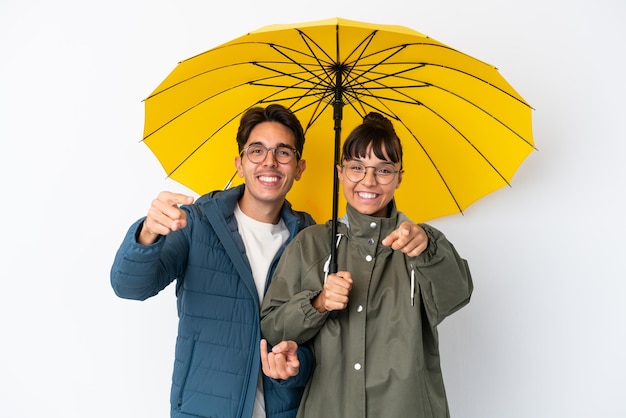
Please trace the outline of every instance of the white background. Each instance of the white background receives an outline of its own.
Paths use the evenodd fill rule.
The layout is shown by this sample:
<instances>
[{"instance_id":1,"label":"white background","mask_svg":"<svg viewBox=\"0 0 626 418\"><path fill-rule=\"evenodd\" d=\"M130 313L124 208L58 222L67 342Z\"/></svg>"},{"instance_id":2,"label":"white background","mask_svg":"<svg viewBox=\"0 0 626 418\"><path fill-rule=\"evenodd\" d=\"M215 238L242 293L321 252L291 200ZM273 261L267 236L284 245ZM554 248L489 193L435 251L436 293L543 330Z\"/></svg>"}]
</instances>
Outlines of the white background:
<instances>
[{"instance_id":1,"label":"white background","mask_svg":"<svg viewBox=\"0 0 626 418\"><path fill-rule=\"evenodd\" d=\"M217 2L180 0L34 1L1 0L0 7L0 141L2 247L0 251L0 418L166 417L177 320L173 288L143 303L116 298L109 284L109 268L128 225L146 213L150 200L162 189L186 191L167 179L150 150L141 143L144 111L142 101L179 61L267 24L300 22L335 17L408 26L496 66L534 109L534 133L537 149L522 165L509 188L501 189L471 206L464 214L432 221L470 262L476 288L471 304L440 326L442 361L453 418L625 417L626 275L624 271L626 162L625 119L626 4L622 0L432 1L319 0L305 3L278 0Z\"/></svg>"}]
</instances>

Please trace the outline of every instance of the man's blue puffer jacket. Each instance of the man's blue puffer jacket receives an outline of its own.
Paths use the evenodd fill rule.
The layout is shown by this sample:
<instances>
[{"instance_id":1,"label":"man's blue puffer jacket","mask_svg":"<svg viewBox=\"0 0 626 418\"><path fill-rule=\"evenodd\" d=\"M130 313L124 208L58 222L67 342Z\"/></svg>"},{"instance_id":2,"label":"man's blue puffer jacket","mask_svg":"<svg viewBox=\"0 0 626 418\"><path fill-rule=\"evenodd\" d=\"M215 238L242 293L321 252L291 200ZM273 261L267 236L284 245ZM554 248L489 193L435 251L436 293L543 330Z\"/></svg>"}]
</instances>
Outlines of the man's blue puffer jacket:
<instances>
[{"instance_id":1,"label":"man's blue puffer jacket","mask_svg":"<svg viewBox=\"0 0 626 418\"><path fill-rule=\"evenodd\" d=\"M179 323L171 391L171 418L221 417L228 418L251 418L260 368L260 350L259 299L243 243L239 234L233 213L238 200L244 189L244 185L226 191L214 192L203 196L192 205L181 206L187 213L188 227L161 237L153 245L143 246L135 241L143 218L132 225L116 255L111 272L111 284L116 294L123 298L144 300L157 294L175 280ZM286 418L295 417L302 393L312 368L313 359L310 349L301 346L298 353L301 364L299 375L284 381L278 381L263 376L267 418ZM289 231L291 240L299 230L315 222L307 213L293 211L286 201L281 213ZM283 246L271 264L267 285L283 250Z\"/></svg>"}]
</instances>

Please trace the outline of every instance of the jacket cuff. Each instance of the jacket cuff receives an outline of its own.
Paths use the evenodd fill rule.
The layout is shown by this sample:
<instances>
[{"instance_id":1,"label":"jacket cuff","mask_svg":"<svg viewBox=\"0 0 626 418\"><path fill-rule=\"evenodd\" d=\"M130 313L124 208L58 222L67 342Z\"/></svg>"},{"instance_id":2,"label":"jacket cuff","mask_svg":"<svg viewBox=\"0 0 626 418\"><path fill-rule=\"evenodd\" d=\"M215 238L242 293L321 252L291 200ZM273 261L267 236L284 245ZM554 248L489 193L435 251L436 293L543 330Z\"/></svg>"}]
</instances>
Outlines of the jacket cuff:
<instances>
[{"instance_id":1,"label":"jacket cuff","mask_svg":"<svg viewBox=\"0 0 626 418\"><path fill-rule=\"evenodd\" d=\"M321 293L321 289L317 291L310 291L303 300L301 304L301 309L304 315L304 322L306 327L316 326L324 322L330 313L330 311L325 312L321 313L313 307L312 301L316 297Z\"/></svg>"},{"instance_id":2,"label":"jacket cuff","mask_svg":"<svg viewBox=\"0 0 626 418\"><path fill-rule=\"evenodd\" d=\"M428 240L428 245L424 252L417 257L423 260L424 264L428 264L433 261L437 253L437 238L435 234L434 228L427 224L423 223L417 224L424 230L427 236Z\"/></svg>"},{"instance_id":3,"label":"jacket cuff","mask_svg":"<svg viewBox=\"0 0 626 418\"><path fill-rule=\"evenodd\" d=\"M143 245L138 242L138 236L142 228L145 217L138 220L130 227L124 240L130 251L127 256L131 258L135 258L151 257L155 254L159 254L165 242L165 237L160 235L155 242L149 245ZM136 255L134 257L130 254Z\"/></svg>"}]
</instances>

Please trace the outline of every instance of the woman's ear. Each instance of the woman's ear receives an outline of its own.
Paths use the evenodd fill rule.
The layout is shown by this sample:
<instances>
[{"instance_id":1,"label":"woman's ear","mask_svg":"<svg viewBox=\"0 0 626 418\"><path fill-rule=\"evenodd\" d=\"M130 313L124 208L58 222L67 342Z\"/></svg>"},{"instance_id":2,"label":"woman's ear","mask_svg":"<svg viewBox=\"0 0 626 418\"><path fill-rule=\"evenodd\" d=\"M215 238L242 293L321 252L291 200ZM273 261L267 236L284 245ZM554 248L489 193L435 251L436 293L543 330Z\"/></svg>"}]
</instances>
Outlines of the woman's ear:
<instances>
[{"instance_id":1,"label":"woman's ear","mask_svg":"<svg viewBox=\"0 0 626 418\"><path fill-rule=\"evenodd\" d=\"M398 180L395 188L398 189L402 180L403 175L404 171L405 170L400 170L398 173Z\"/></svg>"},{"instance_id":2,"label":"woman's ear","mask_svg":"<svg viewBox=\"0 0 626 418\"><path fill-rule=\"evenodd\" d=\"M341 181L339 182L343 182L343 168L341 164L339 164L336 166L338 178Z\"/></svg>"}]
</instances>

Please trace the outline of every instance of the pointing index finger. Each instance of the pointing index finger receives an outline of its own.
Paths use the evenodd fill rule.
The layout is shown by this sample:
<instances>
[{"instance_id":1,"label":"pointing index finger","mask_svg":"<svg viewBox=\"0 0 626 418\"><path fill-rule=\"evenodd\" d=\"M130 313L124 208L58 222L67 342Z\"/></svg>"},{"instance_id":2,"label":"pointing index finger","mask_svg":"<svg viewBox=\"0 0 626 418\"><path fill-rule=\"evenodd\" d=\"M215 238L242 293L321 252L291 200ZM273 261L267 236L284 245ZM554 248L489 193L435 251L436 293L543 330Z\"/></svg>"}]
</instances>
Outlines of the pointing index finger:
<instances>
[{"instance_id":1,"label":"pointing index finger","mask_svg":"<svg viewBox=\"0 0 626 418\"><path fill-rule=\"evenodd\" d=\"M187 195L179 193L168 193L163 195L162 196L164 201L170 205L178 205L189 204L193 203L194 199L192 196Z\"/></svg>"}]
</instances>

